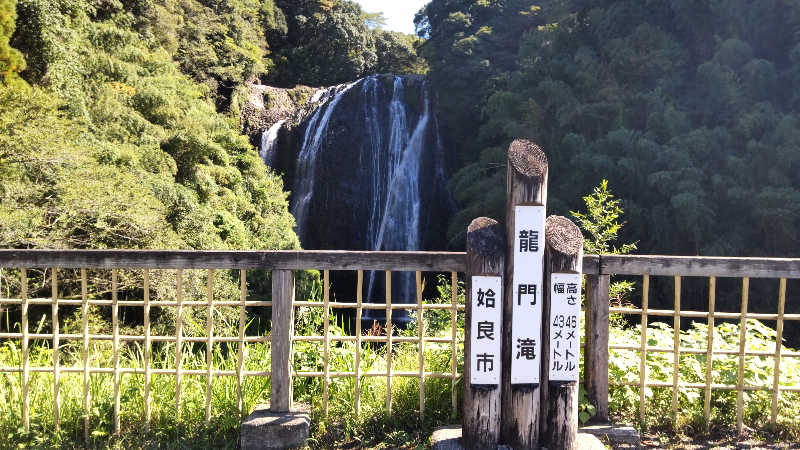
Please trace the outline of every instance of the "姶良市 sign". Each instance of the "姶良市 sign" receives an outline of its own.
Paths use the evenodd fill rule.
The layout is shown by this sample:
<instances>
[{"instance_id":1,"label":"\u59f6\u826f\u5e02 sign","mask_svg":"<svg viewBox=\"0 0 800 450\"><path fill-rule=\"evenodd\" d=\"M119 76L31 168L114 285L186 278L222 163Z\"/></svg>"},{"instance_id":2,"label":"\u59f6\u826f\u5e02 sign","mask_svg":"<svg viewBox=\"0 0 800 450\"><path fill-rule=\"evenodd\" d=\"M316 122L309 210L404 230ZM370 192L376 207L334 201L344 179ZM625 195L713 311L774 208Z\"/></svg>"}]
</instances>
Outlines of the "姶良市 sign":
<instances>
[{"instance_id":1,"label":"\u59f6\u826f\u5e02 sign","mask_svg":"<svg viewBox=\"0 0 800 450\"><path fill-rule=\"evenodd\" d=\"M471 354L470 383L476 385L499 385L501 369L502 315L502 278L497 276L472 276L471 281L471 335L470 340Z\"/></svg>"}]
</instances>

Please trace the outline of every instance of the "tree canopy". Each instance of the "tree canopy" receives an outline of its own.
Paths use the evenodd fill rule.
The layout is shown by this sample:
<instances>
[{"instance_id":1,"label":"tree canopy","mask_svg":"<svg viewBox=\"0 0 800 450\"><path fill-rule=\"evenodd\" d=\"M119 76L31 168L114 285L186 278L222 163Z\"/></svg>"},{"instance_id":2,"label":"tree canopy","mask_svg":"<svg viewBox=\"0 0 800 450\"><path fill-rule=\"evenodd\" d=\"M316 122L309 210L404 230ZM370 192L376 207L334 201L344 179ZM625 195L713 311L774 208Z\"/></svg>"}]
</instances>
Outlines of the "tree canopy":
<instances>
[{"instance_id":1,"label":"tree canopy","mask_svg":"<svg viewBox=\"0 0 800 450\"><path fill-rule=\"evenodd\" d=\"M628 221L624 239L638 241L640 250L655 253L717 255L797 255L800 251L800 158L800 4L789 0L711 2L615 0L600 1L558 0L496 2L484 1L433 0L417 16L418 33L429 38L421 48L432 69L430 75L440 94L448 146L459 150L459 168L450 183L461 210L451 223L451 245L459 246L468 221L477 215L502 215L504 145L519 136L539 142L551 158L550 204L558 214L578 207L582 195L607 178L624 204Z\"/></svg>"}]
</instances>

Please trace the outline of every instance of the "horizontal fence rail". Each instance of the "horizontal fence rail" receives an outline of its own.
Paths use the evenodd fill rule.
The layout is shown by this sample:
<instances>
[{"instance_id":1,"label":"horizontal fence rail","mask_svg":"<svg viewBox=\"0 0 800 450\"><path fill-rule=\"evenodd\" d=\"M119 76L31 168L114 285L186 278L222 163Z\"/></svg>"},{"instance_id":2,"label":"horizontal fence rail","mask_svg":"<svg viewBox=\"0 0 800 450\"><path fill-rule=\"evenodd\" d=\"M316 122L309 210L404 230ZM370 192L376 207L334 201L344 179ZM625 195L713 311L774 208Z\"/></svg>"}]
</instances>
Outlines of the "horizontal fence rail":
<instances>
[{"instance_id":1,"label":"horizontal fence rail","mask_svg":"<svg viewBox=\"0 0 800 450\"><path fill-rule=\"evenodd\" d=\"M110 269L115 268L210 269L367 270L461 272L465 270L465 252L341 251L206 251L184 250L16 250L0 249L0 267L81 268ZM584 255L583 274L588 275L641 275L722 277L779 278L800 278L800 258L756 258L647 255Z\"/></svg>"},{"instance_id":2,"label":"horizontal fence rail","mask_svg":"<svg viewBox=\"0 0 800 450\"><path fill-rule=\"evenodd\" d=\"M341 270L367 270L463 272L465 253L453 252L358 251L223 251L165 250L0 250L0 267L19 268L27 267L50 268L82 268L105 269L119 268L200 269L224 269Z\"/></svg>"}]
</instances>

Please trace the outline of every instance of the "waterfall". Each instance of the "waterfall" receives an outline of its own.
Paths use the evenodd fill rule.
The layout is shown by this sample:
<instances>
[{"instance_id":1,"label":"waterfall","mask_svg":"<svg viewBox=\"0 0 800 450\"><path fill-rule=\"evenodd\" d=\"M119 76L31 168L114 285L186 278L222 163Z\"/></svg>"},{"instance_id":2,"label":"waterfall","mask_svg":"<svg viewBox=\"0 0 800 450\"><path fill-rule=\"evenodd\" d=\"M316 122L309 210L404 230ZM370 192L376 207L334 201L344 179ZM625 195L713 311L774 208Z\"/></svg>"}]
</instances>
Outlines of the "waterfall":
<instances>
[{"instance_id":1,"label":"waterfall","mask_svg":"<svg viewBox=\"0 0 800 450\"><path fill-rule=\"evenodd\" d=\"M437 222L437 215L444 216L450 203L445 186L443 151L426 84L422 77L375 75L341 86L317 92L311 100L317 105L298 133L299 150L296 160L291 206L297 224L296 231L305 249L395 250L421 250L430 247L430 225ZM406 302L415 301L413 273L394 274L392 294L395 301ZM377 299L382 288L383 272L366 276L366 299ZM445 244L438 238L432 246L440 250Z\"/></svg>"},{"instance_id":2,"label":"waterfall","mask_svg":"<svg viewBox=\"0 0 800 450\"><path fill-rule=\"evenodd\" d=\"M419 175L421 153L424 146L424 134L427 128L429 119L429 104L427 91L424 91L424 111L410 135L407 120L406 107L403 101L403 79L395 76L392 99L390 103L389 136L388 150L385 155L388 160L388 177L382 180L378 175L378 171L373 170L373 185L376 191L387 190L382 208L376 208L371 216L370 226L371 250L421 250L419 225L421 194L419 186ZM412 282L410 273L401 275L403 279L400 286L402 299L410 299L413 295L411 291ZM368 299L372 295L376 274L371 272L367 291ZM381 148L375 148L373 160L380 164L384 154Z\"/></svg>"},{"instance_id":3,"label":"waterfall","mask_svg":"<svg viewBox=\"0 0 800 450\"><path fill-rule=\"evenodd\" d=\"M271 126L269 129L262 132L261 139L261 143L259 151L259 155L266 165L273 168L275 165L277 154L278 133L286 120L280 120Z\"/></svg>"},{"instance_id":4,"label":"waterfall","mask_svg":"<svg viewBox=\"0 0 800 450\"><path fill-rule=\"evenodd\" d=\"M298 231L303 229L307 219L308 207L313 191L317 162L317 155L323 142L331 116L335 110L337 105L344 95L357 82L346 85L342 85L316 92L310 101L315 102L321 101L322 105L315 110L306 127L301 149L298 156L293 206L291 211L296 220Z\"/></svg>"}]
</instances>

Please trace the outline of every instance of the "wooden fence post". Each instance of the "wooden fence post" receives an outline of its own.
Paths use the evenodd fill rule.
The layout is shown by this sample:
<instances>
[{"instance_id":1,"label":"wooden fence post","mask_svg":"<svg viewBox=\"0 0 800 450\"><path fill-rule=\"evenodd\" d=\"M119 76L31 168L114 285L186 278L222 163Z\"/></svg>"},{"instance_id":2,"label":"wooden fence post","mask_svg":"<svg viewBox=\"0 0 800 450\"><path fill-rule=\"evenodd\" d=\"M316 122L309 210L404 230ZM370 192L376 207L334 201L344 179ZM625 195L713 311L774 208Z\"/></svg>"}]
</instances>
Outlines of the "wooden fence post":
<instances>
[{"instance_id":1,"label":"wooden fence post","mask_svg":"<svg viewBox=\"0 0 800 450\"><path fill-rule=\"evenodd\" d=\"M608 366L609 318L609 290L610 276L601 274L587 275L587 304L585 316L584 380L587 396L596 409L594 420L599 421L608 421Z\"/></svg>"},{"instance_id":2,"label":"wooden fence post","mask_svg":"<svg viewBox=\"0 0 800 450\"><path fill-rule=\"evenodd\" d=\"M293 307L295 286L294 273L290 270L276 270L272 270L272 307L271 358L271 387L270 410L274 412L289 412L292 406L291 343L293 332Z\"/></svg>"},{"instance_id":3,"label":"wooden fence post","mask_svg":"<svg viewBox=\"0 0 800 450\"><path fill-rule=\"evenodd\" d=\"M546 155L536 144L525 140L516 140L509 146L507 162L506 211L506 247L507 253L504 301L503 360L502 407L503 414L501 437L502 442L516 449L538 449L540 413L539 365L541 358L541 300L543 268L545 208L547 195L548 163ZM521 250L524 243L525 261L515 261L516 250ZM524 325L525 333L519 328L515 334L513 324L517 319ZM515 359L522 368L511 378ZM516 224L518 212L524 216L526 223ZM520 309L518 316L514 317L515 301Z\"/></svg>"},{"instance_id":4,"label":"wooden fence post","mask_svg":"<svg viewBox=\"0 0 800 450\"><path fill-rule=\"evenodd\" d=\"M542 372L542 430L543 446L553 450L557 449L572 450L577 449L578 413L578 381L580 350L579 324L583 237L579 228L566 217L552 215L546 219L546 243L545 258L546 276L544 302L544 318L547 324L543 327Z\"/></svg>"},{"instance_id":5,"label":"wooden fence post","mask_svg":"<svg viewBox=\"0 0 800 450\"><path fill-rule=\"evenodd\" d=\"M502 279L504 268L504 238L502 228L495 220L487 218L479 218L472 221L468 228L467 239L465 327L464 360L463 431L462 445L468 449L496 449L500 436L501 414L501 399L500 376L496 376L497 372L504 373L500 352L492 353L487 352L479 353L473 348L473 333L477 333L476 342L491 340L499 344L501 340L502 332L492 326L491 335L472 329L473 316L477 316L478 311L474 310L473 301L477 300L477 304L499 316L499 320L492 322L502 328L502 297L500 292L489 293L484 285L484 290L479 289L475 299L472 291L478 279L485 280L496 280L496 289L502 290ZM473 360L478 357L484 358L476 363L477 371L492 372L496 377L494 384L484 381L480 385L473 375Z\"/></svg>"}]
</instances>

